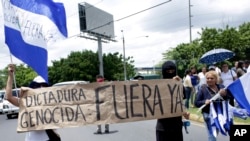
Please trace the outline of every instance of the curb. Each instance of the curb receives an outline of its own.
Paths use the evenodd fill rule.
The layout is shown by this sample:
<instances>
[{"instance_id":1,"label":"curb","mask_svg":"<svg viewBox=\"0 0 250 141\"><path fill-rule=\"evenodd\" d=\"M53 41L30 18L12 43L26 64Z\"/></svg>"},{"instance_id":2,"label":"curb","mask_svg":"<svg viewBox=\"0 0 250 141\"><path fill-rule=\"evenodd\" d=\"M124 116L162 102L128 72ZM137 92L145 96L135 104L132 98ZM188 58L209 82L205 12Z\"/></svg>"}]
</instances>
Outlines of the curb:
<instances>
[{"instance_id":1,"label":"curb","mask_svg":"<svg viewBox=\"0 0 250 141\"><path fill-rule=\"evenodd\" d=\"M203 123L204 121L202 115L191 114L190 112L190 115L189 120L198 122ZM236 125L236 124L239 125L246 125L246 123L240 122L235 122L235 120L233 124Z\"/></svg>"},{"instance_id":2,"label":"curb","mask_svg":"<svg viewBox=\"0 0 250 141\"><path fill-rule=\"evenodd\" d=\"M198 116L200 115L193 114L190 114L189 120L190 118L190 120L202 123L204 122L202 115Z\"/></svg>"}]
</instances>

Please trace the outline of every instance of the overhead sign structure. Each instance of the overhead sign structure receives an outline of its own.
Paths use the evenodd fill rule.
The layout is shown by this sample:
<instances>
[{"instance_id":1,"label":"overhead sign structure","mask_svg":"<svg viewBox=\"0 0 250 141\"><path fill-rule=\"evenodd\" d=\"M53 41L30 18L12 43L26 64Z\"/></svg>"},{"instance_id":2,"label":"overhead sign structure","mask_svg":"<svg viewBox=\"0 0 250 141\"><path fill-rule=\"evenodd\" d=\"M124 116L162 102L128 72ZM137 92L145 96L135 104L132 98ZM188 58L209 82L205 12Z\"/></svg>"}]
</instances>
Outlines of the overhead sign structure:
<instances>
[{"instance_id":1,"label":"overhead sign structure","mask_svg":"<svg viewBox=\"0 0 250 141\"><path fill-rule=\"evenodd\" d=\"M116 41L114 39L114 26L113 15L110 14L85 2L83 3L79 3L78 6L79 12L80 32L82 33L86 33L93 37L90 37L80 34L81 35L79 36L84 38L98 41L98 49L99 67L99 74L103 76L104 76L103 66L102 49L102 42L112 41Z\"/></svg>"},{"instance_id":2,"label":"overhead sign structure","mask_svg":"<svg viewBox=\"0 0 250 141\"><path fill-rule=\"evenodd\" d=\"M114 38L114 22L113 15L110 14L96 7L85 2L86 3L80 3L78 6L79 10L80 26L80 31L88 33L93 36L101 36L101 37L106 39L110 39Z\"/></svg>"}]
</instances>

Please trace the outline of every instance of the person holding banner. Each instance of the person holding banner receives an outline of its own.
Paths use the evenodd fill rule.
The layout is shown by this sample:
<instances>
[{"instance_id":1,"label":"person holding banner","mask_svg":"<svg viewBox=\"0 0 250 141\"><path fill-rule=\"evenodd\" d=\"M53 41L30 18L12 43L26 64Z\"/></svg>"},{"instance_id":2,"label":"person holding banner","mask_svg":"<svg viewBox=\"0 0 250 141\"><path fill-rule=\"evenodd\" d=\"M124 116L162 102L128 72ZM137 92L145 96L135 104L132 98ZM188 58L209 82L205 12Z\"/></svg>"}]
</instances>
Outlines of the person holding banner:
<instances>
[{"instance_id":1,"label":"person holding banner","mask_svg":"<svg viewBox=\"0 0 250 141\"><path fill-rule=\"evenodd\" d=\"M203 84L199 90L197 94L197 96L195 100L195 106L199 108L204 105L206 106L202 109L202 113L205 125L207 129L208 135L208 141L216 141L216 137L213 135L212 130L211 120L213 120L211 116L210 118L210 105L211 101L210 99L218 93L219 93L221 97L225 100L229 100L229 96L227 96L227 92L222 84L218 84L218 77L219 77L216 71L208 71L205 75L207 84ZM218 102L220 102L219 100Z\"/></svg>"},{"instance_id":2,"label":"person holding banner","mask_svg":"<svg viewBox=\"0 0 250 141\"><path fill-rule=\"evenodd\" d=\"M97 75L96 78L96 82L100 83L103 82L104 82L104 77L101 75ZM95 133L94 131L94 134L102 134L102 132L101 125L97 125L97 129ZM109 124L105 124L105 131L103 132L108 133L109 133Z\"/></svg>"},{"instance_id":3,"label":"person holding banner","mask_svg":"<svg viewBox=\"0 0 250 141\"><path fill-rule=\"evenodd\" d=\"M57 134L55 130L49 129L45 129L47 130L31 131L27 132L25 139L25 141L35 141L33 140L40 141L61 141L61 139L59 135ZM6 85L6 97L9 102L18 107L19 107L19 97L16 97L12 95L12 90L13 82L14 78L15 66L14 64L9 64L8 69L8 77ZM34 80L30 83L29 87L35 89L35 88L48 87L48 83L40 76L38 76L34 78ZM20 97L22 97L23 91L21 88L21 92Z\"/></svg>"},{"instance_id":4,"label":"person holding banner","mask_svg":"<svg viewBox=\"0 0 250 141\"><path fill-rule=\"evenodd\" d=\"M172 140L172 139L176 141L183 141L183 137L182 128L183 124L182 120L182 116L178 116L178 117L165 118L157 120L156 129L156 141L161 141ZM176 73L176 66L174 62L170 61L166 61L162 66L162 71L163 79L174 79L178 81L181 81L181 79ZM191 115L187 112L185 112L183 116L187 119L189 119L189 115ZM184 93L183 95L183 99L185 97Z\"/></svg>"}]
</instances>

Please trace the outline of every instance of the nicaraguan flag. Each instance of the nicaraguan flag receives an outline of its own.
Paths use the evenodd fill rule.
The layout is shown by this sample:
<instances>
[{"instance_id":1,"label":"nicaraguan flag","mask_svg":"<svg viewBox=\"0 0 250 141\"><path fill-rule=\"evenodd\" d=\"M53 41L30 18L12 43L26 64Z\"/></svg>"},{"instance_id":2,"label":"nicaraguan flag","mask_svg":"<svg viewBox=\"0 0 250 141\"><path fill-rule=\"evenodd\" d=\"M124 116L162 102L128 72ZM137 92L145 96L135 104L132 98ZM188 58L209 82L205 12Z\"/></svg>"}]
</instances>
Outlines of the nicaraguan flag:
<instances>
[{"instance_id":1,"label":"nicaraguan flag","mask_svg":"<svg viewBox=\"0 0 250 141\"><path fill-rule=\"evenodd\" d=\"M235 107L230 105L229 108L229 110L235 118L236 117L246 120L249 116L250 118L250 114L246 109L238 108Z\"/></svg>"},{"instance_id":2,"label":"nicaraguan flag","mask_svg":"<svg viewBox=\"0 0 250 141\"><path fill-rule=\"evenodd\" d=\"M217 115L216 111L214 107L214 103L212 101L210 104L210 119L211 129L209 129L210 131L209 132L213 134L214 137L217 137L218 133L218 129L219 130L217 126L216 127L217 122L216 124L217 119L216 121L217 117Z\"/></svg>"},{"instance_id":3,"label":"nicaraguan flag","mask_svg":"<svg viewBox=\"0 0 250 141\"><path fill-rule=\"evenodd\" d=\"M41 76L48 82L47 51L47 44L54 42L58 39L63 37L67 37L66 15L63 3L56 3L51 0L2 0L2 3L4 15L5 42L8 46L10 51L14 56L30 66Z\"/></svg>"},{"instance_id":4,"label":"nicaraguan flag","mask_svg":"<svg viewBox=\"0 0 250 141\"><path fill-rule=\"evenodd\" d=\"M230 130L230 125L232 125L233 121L233 119L229 112L228 107L228 101L221 101L217 102L211 102L210 105L210 109L211 127L211 131L210 131L216 138L218 133L219 132L224 135L225 135L226 137Z\"/></svg>"},{"instance_id":5,"label":"nicaraguan flag","mask_svg":"<svg viewBox=\"0 0 250 141\"><path fill-rule=\"evenodd\" d=\"M245 74L235 81L228 86L227 88L232 94L237 102L241 108L246 109L250 114L250 72L249 72Z\"/></svg>"}]
</instances>

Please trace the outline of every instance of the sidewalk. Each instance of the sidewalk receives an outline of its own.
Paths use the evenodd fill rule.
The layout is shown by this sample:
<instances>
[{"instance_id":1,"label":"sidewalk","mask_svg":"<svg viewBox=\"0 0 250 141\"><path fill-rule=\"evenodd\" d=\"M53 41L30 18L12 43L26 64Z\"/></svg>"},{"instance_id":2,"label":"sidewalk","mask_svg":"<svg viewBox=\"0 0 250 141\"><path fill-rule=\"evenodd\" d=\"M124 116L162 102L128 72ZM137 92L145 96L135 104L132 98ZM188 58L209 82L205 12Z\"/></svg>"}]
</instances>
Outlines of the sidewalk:
<instances>
[{"instance_id":1,"label":"sidewalk","mask_svg":"<svg viewBox=\"0 0 250 141\"><path fill-rule=\"evenodd\" d=\"M203 123L204 121L202 115L199 115L190 113L190 120Z\"/></svg>"}]
</instances>

